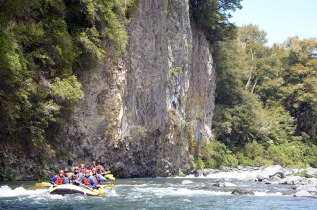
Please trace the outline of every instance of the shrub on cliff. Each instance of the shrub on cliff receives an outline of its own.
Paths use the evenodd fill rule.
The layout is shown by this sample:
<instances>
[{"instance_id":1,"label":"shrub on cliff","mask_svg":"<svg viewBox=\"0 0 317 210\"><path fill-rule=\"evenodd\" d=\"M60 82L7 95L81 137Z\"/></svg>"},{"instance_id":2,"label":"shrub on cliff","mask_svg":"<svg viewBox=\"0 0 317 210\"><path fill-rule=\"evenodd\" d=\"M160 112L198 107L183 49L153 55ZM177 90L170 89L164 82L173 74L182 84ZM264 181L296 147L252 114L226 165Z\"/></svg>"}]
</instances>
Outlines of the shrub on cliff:
<instances>
[{"instance_id":1,"label":"shrub on cliff","mask_svg":"<svg viewBox=\"0 0 317 210\"><path fill-rule=\"evenodd\" d=\"M1 28L0 35L0 66L1 70L0 99L0 138L9 142L14 140L29 143L29 145L47 147L47 143L59 141L58 131L69 114L74 111L77 103L83 96L82 88L76 76L101 63L106 55L104 41L112 44L117 50L118 55L125 50L127 42L127 35L124 29L124 18L127 5L131 1L115 0L85 0L81 1L75 0L18 0L14 1L4 1L0 3L1 8L0 23Z\"/></svg>"},{"instance_id":2,"label":"shrub on cliff","mask_svg":"<svg viewBox=\"0 0 317 210\"><path fill-rule=\"evenodd\" d=\"M229 22L228 19L232 15L227 11L234 11L237 9L241 9L242 7L240 3L241 0L190 0L190 7L194 18L200 27L204 30L208 40L213 44L213 43L227 39L232 39L235 34L235 25Z\"/></svg>"}]
</instances>

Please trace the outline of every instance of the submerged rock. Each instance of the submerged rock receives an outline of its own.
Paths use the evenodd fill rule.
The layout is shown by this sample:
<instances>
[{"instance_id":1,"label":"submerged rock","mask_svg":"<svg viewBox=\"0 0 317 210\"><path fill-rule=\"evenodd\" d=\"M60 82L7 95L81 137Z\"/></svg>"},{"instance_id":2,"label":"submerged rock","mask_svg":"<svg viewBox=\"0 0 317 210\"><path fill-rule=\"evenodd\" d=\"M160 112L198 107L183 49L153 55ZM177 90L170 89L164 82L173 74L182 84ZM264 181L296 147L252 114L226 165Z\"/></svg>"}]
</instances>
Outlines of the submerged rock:
<instances>
[{"instance_id":1,"label":"submerged rock","mask_svg":"<svg viewBox=\"0 0 317 210\"><path fill-rule=\"evenodd\" d=\"M289 195L294 195L294 191L285 191L285 193L284 191L282 195L286 195L291 196Z\"/></svg>"},{"instance_id":2,"label":"submerged rock","mask_svg":"<svg viewBox=\"0 0 317 210\"><path fill-rule=\"evenodd\" d=\"M212 184L212 186L219 187L234 187L238 186L234 184L229 182L219 182Z\"/></svg>"},{"instance_id":3,"label":"submerged rock","mask_svg":"<svg viewBox=\"0 0 317 210\"><path fill-rule=\"evenodd\" d=\"M248 190L244 190L239 189L232 191L231 195L232 194L237 195L254 195L254 192Z\"/></svg>"},{"instance_id":4,"label":"submerged rock","mask_svg":"<svg viewBox=\"0 0 317 210\"><path fill-rule=\"evenodd\" d=\"M214 183L210 186L218 187L222 187L223 186L222 183L218 182L219 183Z\"/></svg>"}]
</instances>

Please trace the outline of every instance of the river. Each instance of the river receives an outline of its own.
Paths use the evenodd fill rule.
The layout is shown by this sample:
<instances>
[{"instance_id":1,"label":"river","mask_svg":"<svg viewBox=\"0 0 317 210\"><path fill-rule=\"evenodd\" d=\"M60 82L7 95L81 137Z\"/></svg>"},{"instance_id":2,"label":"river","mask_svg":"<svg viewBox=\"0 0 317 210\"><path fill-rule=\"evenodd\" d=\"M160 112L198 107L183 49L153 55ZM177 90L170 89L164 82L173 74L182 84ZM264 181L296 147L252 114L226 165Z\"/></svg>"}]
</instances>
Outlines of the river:
<instances>
[{"instance_id":1,"label":"river","mask_svg":"<svg viewBox=\"0 0 317 210\"><path fill-rule=\"evenodd\" d=\"M219 177L219 175L214 177L196 178L191 176L180 178L158 178L118 179L109 183L115 184L115 188L107 188L107 197L90 197L78 195L69 195L65 196L48 194L47 189L33 190L27 188L33 186L37 182L14 182L0 183L0 209L151 209L253 209L317 209L317 198L301 198L283 194L292 190L292 185L270 185L258 183L249 180L245 177L239 178L233 176ZM233 189L242 189L254 191L254 195L231 195ZM211 185L217 181L228 182L235 185L229 187L216 187Z\"/></svg>"}]
</instances>

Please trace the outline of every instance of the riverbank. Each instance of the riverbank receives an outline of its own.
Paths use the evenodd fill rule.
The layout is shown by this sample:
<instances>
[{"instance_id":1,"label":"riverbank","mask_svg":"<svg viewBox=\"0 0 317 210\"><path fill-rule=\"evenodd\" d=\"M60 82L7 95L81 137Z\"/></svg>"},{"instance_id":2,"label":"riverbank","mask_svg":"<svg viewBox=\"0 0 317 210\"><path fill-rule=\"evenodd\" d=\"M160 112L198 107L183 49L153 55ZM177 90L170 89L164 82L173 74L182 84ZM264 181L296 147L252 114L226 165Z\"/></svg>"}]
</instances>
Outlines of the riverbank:
<instances>
[{"instance_id":1,"label":"riverbank","mask_svg":"<svg viewBox=\"0 0 317 210\"><path fill-rule=\"evenodd\" d=\"M312 197L317 198L317 168L297 169L284 168L279 165L274 165L266 168L262 167L241 167L235 168L225 167L221 170L217 169L207 169L195 170L192 175L187 176L188 178L192 177L196 177L214 179L221 179L211 185L217 187L236 187L233 183L228 182L228 180L235 179L243 181L251 181L256 184L277 185L292 185L291 190L283 193L285 195L291 195L297 197ZM245 192L242 190L240 194L252 194L252 192Z\"/></svg>"}]
</instances>

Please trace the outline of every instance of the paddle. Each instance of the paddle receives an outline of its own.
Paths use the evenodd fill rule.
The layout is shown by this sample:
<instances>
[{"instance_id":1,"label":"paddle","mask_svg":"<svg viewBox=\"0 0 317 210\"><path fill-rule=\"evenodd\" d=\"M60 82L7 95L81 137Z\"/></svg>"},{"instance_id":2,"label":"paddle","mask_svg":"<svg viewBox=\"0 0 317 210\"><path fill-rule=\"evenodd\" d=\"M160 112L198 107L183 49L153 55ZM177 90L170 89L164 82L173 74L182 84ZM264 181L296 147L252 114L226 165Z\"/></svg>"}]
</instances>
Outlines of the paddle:
<instances>
[{"instance_id":1,"label":"paddle","mask_svg":"<svg viewBox=\"0 0 317 210\"><path fill-rule=\"evenodd\" d=\"M105 187L110 188L114 188L116 186L112 185L100 185L100 187L105 188Z\"/></svg>"},{"instance_id":2,"label":"paddle","mask_svg":"<svg viewBox=\"0 0 317 210\"><path fill-rule=\"evenodd\" d=\"M39 187L47 187L52 186L52 184L48 182L44 182L40 183L36 183L36 186Z\"/></svg>"},{"instance_id":3,"label":"paddle","mask_svg":"<svg viewBox=\"0 0 317 210\"><path fill-rule=\"evenodd\" d=\"M51 183L47 182L44 182L40 183L36 183L36 185L34 186L29 187L29 189L33 190L40 189L45 188L43 187L48 187L52 186Z\"/></svg>"},{"instance_id":4,"label":"paddle","mask_svg":"<svg viewBox=\"0 0 317 210\"><path fill-rule=\"evenodd\" d=\"M107 174L105 175L104 173L104 177L110 179L111 180L115 180L115 179L112 174Z\"/></svg>"},{"instance_id":5,"label":"paddle","mask_svg":"<svg viewBox=\"0 0 317 210\"><path fill-rule=\"evenodd\" d=\"M93 189L81 183L79 183L78 181L74 183L80 184L78 185L85 187L83 188L85 188L90 190L94 192L99 192L97 193L101 196L107 196L102 192L100 190L96 191Z\"/></svg>"}]
</instances>

